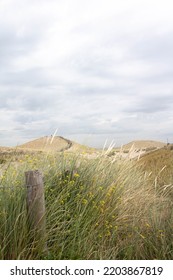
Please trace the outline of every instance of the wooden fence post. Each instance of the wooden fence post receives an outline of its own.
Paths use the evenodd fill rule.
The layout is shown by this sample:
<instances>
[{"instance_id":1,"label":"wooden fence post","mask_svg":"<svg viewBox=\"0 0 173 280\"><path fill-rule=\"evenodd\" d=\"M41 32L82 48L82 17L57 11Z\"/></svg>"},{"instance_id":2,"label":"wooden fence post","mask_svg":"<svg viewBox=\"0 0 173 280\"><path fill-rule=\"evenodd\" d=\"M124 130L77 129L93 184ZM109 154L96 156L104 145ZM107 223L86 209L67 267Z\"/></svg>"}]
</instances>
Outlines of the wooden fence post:
<instances>
[{"instance_id":1,"label":"wooden fence post","mask_svg":"<svg viewBox=\"0 0 173 280\"><path fill-rule=\"evenodd\" d=\"M38 242L44 242L42 241L46 239L46 229L45 210L44 189L43 178L42 174L39 170L35 170L33 171L29 171L25 172L26 185L27 189L27 194L26 201L27 205L28 221L30 231L34 234L33 236L35 241ZM46 245L46 241L45 241L43 246L45 251Z\"/></svg>"}]
</instances>

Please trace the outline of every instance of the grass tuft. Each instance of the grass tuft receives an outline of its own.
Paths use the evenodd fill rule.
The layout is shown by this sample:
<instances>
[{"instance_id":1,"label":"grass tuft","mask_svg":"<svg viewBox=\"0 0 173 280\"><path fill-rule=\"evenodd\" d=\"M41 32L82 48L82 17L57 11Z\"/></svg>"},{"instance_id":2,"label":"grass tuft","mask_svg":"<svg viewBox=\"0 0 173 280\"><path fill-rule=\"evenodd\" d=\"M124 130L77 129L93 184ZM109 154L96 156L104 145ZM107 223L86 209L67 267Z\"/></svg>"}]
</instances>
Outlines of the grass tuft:
<instances>
[{"instance_id":1,"label":"grass tuft","mask_svg":"<svg viewBox=\"0 0 173 280\"><path fill-rule=\"evenodd\" d=\"M162 174L160 170L154 170L154 177L150 176L153 170L145 169L133 161L113 159L103 153L95 159L88 159L84 156L62 153L57 155L27 154L21 156L16 163L5 164L2 169L0 181L0 259L109 259L173 259L173 209L172 205L173 189L172 176L167 185L160 180L155 180ZM34 237L34 233L28 229L28 225L26 209L26 195L24 171L38 169L43 172L44 176L46 211L46 235L38 242ZM43 243L46 243L46 251L41 250Z\"/></svg>"}]
</instances>

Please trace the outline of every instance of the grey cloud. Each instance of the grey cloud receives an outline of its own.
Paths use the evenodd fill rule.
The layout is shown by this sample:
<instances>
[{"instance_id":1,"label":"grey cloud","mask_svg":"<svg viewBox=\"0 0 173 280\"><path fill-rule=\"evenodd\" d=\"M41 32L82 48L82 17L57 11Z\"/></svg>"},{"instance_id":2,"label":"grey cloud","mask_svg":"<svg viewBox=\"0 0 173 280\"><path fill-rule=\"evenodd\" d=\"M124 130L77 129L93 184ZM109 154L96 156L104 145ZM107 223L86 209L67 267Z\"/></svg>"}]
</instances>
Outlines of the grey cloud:
<instances>
[{"instance_id":1,"label":"grey cloud","mask_svg":"<svg viewBox=\"0 0 173 280\"><path fill-rule=\"evenodd\" d=\"M110 80L113 76L112 72L111 74L110 63L110 59L107 57L102 56L98 54L96 50L91 50L93 49L89 48L84 51L83 49L81 52L81 53L76 54L75 59L73 58L72 64L72 68L74 69L85 76L94 76L99 77L104 79L108 79Z\"/></svg>"},{"instance_id":2,"label":"grey cloud","mask_svg":"<svg viewBox=\"0 0 173 280\"><path fill-rule=\"evenodd\" d=\"M158 86L159 85L165 85L165 87L168 86L171 88L173 88L173 79L172 81L173 74L173 70L172 65L168 64L170 65L163 65L162 71L159 72L161 73L157 73L157 67L156 65L156 69L155 73L153 70L153 73L146 76L143 76L139 78L139 82L143 83L144 84L149 84ZM163 93L164 95L164 90Z\"/></svg>"},{"instance_id":3,"label":"grey cloud","mask_svg":"<svg viewBox=\"0 0 173 280\"><path fill-rule=\"evenodd\" d=\"M37 121L42 120L47 120L47 115L45 113L41 112L37 113L38 114L31 112L20 113L20 111L14 118L14 120L19 124L27 125L25 124L31 124Z\"/></svg>"},{"instance_id":4,"label":"grey cloud","mask_svg":"<svg viewBox=\"0 0 173 280\"><path fill-rule=\"evenodd\" d=\"M172 31L167 32L162 34L161 31L159 34L157 30L156 29L156 33L151 35L146 36L140 40L137 40L131 50L133 55L138 58L147 59L147 61L159 62L166 62L170 64L170 61L173 61L172 51L173 47L173 28Z\"/></svg>"},{"instance_id":5,"label":"grey cloud","mask_svg":"<svg viewBox=\"0 0 173 280\"><path fill-rule=\"evenodd\" d=\"M143 36L139 36L128 49L129 57L134 60L143 62L150 69L149 73L145 73L145 75L141 75L138 79L139 83L150 84L165 84L166 87L169 82L169 86L173 87L172 79L173 71L173 58L172 54L173 44L173 28L167 32L160 32L156 29L155 33L153 32L148 32L148 35Z\"/></svg>"},{"instance_id":6,"label":"grey cloud","mask_svg":"<svg viewBox=\"0 0 173 280\"><path fill-rule=\"evenodd\" d=\"M7 27L2 26L1 28L0 26L0 60L1 64L0 65L0 69L3 73L4 68L10 67L12 61L17 59L17 57L20 57L25 56L32 52L34 48L36 48L37 44L40 43L40 38L41 40L42 36L40 32L36 32L35 29L28 31L27 29L25 32L22 36L17 35L16 31L17 30L12 27Z\"/></svg>"},{"instance_id":7,"label":"grey cloud","mask_svg":"<svg viewBox=\"0 0 173 280\"><path fill-rule=\"evenodd\" d=\"M40 68L35 68L33 69L26 70L24 71L15 71L15 70L8 72L3 72L0 77L0 81L1 85L15 86L22 87L41 87L48 86L50 83L51 82L47 80L45 70Z\"/></svg>"},{"instance_id":8,"label":"grey cloud","mask_svg":"<svg viewBox=\"0 0 173 280\"><path fill-rule=\"evenodd\" d=\"M143 95L143 96L127 106L124 110L126 112L130 112L128 113L134 112L135 114L135 112L139 113L139 112L147 114L157 113L165 111L165 112L173 107L173 97L169 96L157 96L153 97L151 93L151 95L147 94L147 96Z\"/></svg>"},{"instance_id":9,"label":"grey cloud","mask_svg":"<svg viewBox=\"0 0 173 280\"><path fill-rule=\"evenodd\" d=\"M29 87L25 86L27 87L20 87L12 89L12 87L5 91L4 93L2 89L1 95L2 101L0 104L0 108L4 108L9 109L13 111L17 111L18 110L19 115L21 111L25 111L26 115L29 112L42 111L47 112L53 110L53 112L61 107L62 103L62 97L55 90L39 88Z\"/></svg>"},{"instance_id":10,"label":"grey cloud","mask_svg":"<svg viewBox=\"0 0 173 280\"><path fill-rule=\"evenodd\" d=\"M59 134L76 136L94 135L94 139L109 136L128 139L139 136L150 135L159 122L159 127L157 133L160 137L170 131L171 121L166 118L171 115L173 108L173 100L172 96L173 84L172 80L173 68L172 49L173 45L172 32L160 31L157 26L156 32L143 25L140 32L140 21L139 27L133 26L133 6L124 12L118 11L115 17L113 11L110 18L101 14L95 5L98 1L92 2L93 13L89 14L80 6L81 17L70 1L67 1L70 6L68 10L64 1L24 1L15 1L17 15L13 13L14 2L10 1L12 5L7 4L6 13L1 15L0 38L0 111L3 115L3 123L6 123L11 134L15 134L16 139L24 139L37 137L54 132L59 127ZM91 4L86 4L88 12ZM38 6L43 4L43 10ZM4 129L2 122L0 127Z\"/></svg>"},{"instance_id":11,"label":"grey cloud","mask_svg":"<svg viewBox=\"0 0 173 280\"><path fill-rule=\"evenodd\" d=\"M70 122L66 123L61 122L60 131L65 134L67 133L73 135L78 134L82 135L89 134L95 135L100 134L98 135L115 134L120 134L125 132L128 133L133 133L137 132L139 128L133 125L134 126L128 126L127 128L127 121L129 125L129 123L133 123L134 125L135 121L134 120L130 120L127 118L125 118L119 121L115 122L113 122L110 120L105 121L103 124L100 124L99 119L99 114L94 114L96 115L90 115L84 116L80 118L72 118ZM103 118L104 120L104 115Z\"/></svg>"}]
</instances>

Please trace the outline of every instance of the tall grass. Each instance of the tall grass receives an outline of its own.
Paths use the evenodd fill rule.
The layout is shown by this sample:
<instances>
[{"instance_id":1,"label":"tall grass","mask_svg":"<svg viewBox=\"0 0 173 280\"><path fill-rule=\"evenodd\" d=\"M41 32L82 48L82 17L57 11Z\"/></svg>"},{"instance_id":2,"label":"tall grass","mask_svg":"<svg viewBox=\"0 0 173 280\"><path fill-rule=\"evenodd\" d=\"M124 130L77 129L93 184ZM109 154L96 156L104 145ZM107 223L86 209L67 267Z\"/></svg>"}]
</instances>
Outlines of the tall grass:
<instances>
[{"instance_id":1,"label":"tall grass","mask_svg":"<svg viewBox=\"0 0 173 280\"><path fill-rule=\"evenodd\" d=\"M131 161L126 160L122 161L106 157L103 154L96 159L88 160L82 157L62 153L58 156L27 155L22 157L19 164L11 164L4 167L4 171L1 176L0 189L0 259L7 259L121 259L173 259L173 216L172 199L173 189L171 184L161 188L157 186L157 182L151 179L151 175L142 171ZM28 228L27 213L26 213L24 172L31 169L38 169L42 170L44 177L46 208L46 235L39 242L30 237L34 234ZM42 252L40 244L46 240L47 250Z\"/></svg>"}]
</instances>

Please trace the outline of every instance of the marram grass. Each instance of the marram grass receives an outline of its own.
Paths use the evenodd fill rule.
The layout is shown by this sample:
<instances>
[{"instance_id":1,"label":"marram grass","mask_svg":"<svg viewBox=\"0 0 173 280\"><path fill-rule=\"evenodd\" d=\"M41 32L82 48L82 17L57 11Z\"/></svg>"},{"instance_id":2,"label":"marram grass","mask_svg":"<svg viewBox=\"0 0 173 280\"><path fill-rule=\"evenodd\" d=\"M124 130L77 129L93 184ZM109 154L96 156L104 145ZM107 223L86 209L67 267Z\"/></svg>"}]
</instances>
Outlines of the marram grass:
<instances>
[{"instance_id":1,"label":"marram grass","mask_svg":"<svg viewBox=\"0 0 173 280\"><path fill-rule=\"evenodd\" d=\"M157 182L151 180L150 173L143 172L132 162L127 160L121 161L107 157L103 154L96 159L88 160L80 155L75 156L62 153L58 156L47 155L23 155L18 163L5 164L2 168L0 180L0 259L116 259L173 259L173 211L172 198L173 188L171 184L157 188ZM44 177L46 212L46 234L39 241L34 238L34 234L28 228L26 205L26 195L24 171L38 169L43 172ZM42 250L42 243L46 243L46 249Z\"/></svg>"}]
</instances>

